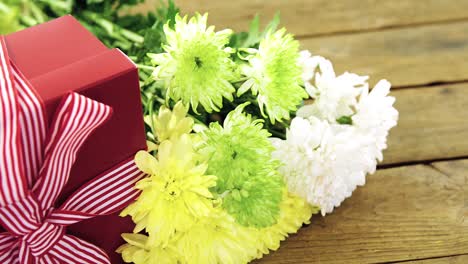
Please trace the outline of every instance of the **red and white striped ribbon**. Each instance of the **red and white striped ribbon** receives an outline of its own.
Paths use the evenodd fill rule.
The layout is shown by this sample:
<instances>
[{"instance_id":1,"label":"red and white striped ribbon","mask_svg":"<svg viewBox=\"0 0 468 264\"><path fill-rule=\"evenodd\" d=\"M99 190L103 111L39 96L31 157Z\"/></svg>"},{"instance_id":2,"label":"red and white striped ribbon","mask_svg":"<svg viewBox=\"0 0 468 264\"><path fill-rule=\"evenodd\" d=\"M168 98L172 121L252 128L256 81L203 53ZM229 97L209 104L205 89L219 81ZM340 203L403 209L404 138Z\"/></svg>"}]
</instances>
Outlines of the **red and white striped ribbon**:
<instances>
[{"instance_id":1,"label":"red and white striped ribbon","mask_svg":"<svg viewBox=\"0 0 468 264\"><path fill-rule=\"evenodd\" d=\"M41 101L29 83L13 65L9 59L4 38L0 36L0 224L8 231L0 234L0 263L9 264L76 263L85 264L110 263L107 255L99 248L76 237L66 234L65 227L83 220L120 211L138 196L138 191L134 187L135 183L145 176L138 169L131 157L98 176L71 195L65 203L57 209L52 207L67 181L78 150L92 132L111 117L111 108L105 105L75 93L71 93L64 97L47 131L44 108Z\"/></svg>"}]
</instances>

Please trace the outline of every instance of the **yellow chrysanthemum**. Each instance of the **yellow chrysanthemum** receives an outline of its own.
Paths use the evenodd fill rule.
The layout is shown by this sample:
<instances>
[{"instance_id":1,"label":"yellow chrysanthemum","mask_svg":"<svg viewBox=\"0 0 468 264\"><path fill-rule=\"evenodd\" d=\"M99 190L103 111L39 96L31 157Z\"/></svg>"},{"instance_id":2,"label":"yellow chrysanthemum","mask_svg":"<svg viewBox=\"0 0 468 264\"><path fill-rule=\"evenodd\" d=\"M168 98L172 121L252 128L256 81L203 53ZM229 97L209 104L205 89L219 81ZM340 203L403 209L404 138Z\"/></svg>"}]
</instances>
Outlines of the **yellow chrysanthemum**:
<instances>
[{"instance_id":1,"label":"yellow chrysanthemum","mask_svg":"<svg viewBox=\"0 0 468 264\"><path fill-rule=\"evenodd\" d=\"M157 116L155 115L149 116L151 115L145 116L145 121L151 128L153 132L155 137L157 137L158 141L161 142L165 140L179 137L183 134L187 134L191 132L194 123L193 119L187 116L188 108L184 106L182 102L179 101L174 107L172 111L166 107L162 106L159 111Z\"/></svg>"},{"instance_id":2,"label":"yellow chrysanthemum","mask_svg":"<svg viewBox=\"0 0 468 264\"><path fill-rule=\"evenodd\" d=\"M137 234L123 234L122 236L127 243L118 248L116 252L121 254L124 261L128 263L143 264L171 264L178 263L179 259L177 252L173 246L159 247L153 247L149 246L148 239L147 235Z\"/></svg>"},{"instance_id":3,"label":"yellow chrysanthemum","mask_svg":"<svg viewBox=\"0 0 468 264\"><path fill-rule=\"evenodd\" d=\"M157 159L145 151L138 152L135 158L136 166L150 176L137 183L136 188L143 191L137 200L123 211L122 216L131 215L136 226L133 232L137 233L145 229L149 235L151 244L155 246L160 244L165 246L173 235L177 232L182 232L187 230L201 217L208 215L212 209L212 195L208 188L216 186L216 176L205 175L207 164L197 164L197 159L194 152L190 135L184 134L177 139L163 141L159 147Z\"/></svg>"},{"instance_id":4,"label":"yellow chrysanthemum","mask_svg":"<svg viewBox=\"0 0 468 264\"><path fill-rule=\"evenodd\" d=\"M269 253L270 250L277 250L280 246L280 242L286 239L289 234L296 233L301 228L303 224L309 224L311 216L319 211L319 208L310 206L304 199L290 193L285 189L283 193L283 200L280 206L280 215L277 223L267 228L258 229L248 228L251 235L257 238L256 244L257 252L256 258L260 258L264 255Z\"/></svg>"},{"instance_id":5,"label":"yellow chrysanthemum","mask_svg":"<svg viewBox=\"0 0 468 264\"><path fill-rule=\"evenodd\" d=\"M177 239L174 246L183 258L182 263L199 264L219 264L217 263L230 264L245 263L249 262L256 253L256 237L251 234L248 229L239 225L228 213L218 207L209 216L202 218L186 232L181 234Z\"/></svg>"}]
</instances>

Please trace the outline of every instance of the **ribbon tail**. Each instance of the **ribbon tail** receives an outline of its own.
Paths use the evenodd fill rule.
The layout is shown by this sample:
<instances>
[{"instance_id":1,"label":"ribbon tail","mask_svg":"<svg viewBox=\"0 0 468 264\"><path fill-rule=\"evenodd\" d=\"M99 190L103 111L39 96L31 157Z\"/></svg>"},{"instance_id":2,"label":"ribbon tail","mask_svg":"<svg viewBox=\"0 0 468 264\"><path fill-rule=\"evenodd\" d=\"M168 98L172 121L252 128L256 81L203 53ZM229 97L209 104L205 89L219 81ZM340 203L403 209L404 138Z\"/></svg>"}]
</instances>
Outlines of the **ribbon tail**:
<instances>
[{"instance_id":1,"label":"ribbon tail","mask_svg":"<svg viewBox=\"0 0 468 264\"><path fill-rule=\"evenodd\" d=\"M137 198L140 191L134 188L135 184L146 175L138 169L132 158L115 166L109 170L101 174L89 182L73 194L63 205L60 209L65 210L77 211L82 213L96 215L105 215L114 213L121 210Z\"/></svg>"},{"instance_id":2,"label":"ribbon tail","mask_svg":"<svg viewBox=\"0 0 468 264\"><path fill-rule=\"evenodd\" d=\"M19 250L16 248L12 250L7 252L6 252L0 256L0 262L3 264L15 264L19 263Z\"/></svg>"},{"instance_id":3,"label":"ribbon tail","mask_svg":"<svg viewBox=\"0 0 468 264\"><path fill-rule=\"evenodd\" d=\"M12 236L8 233L0 233L0 263L8 264L12 264L17 262L19 257L18 240L14 237Z\"/></svg>"},{"instance_id":4,"label":"ribbon tail","mask_svg":"<svg viewBox=\"0 0 468 264\"><path fill-rule=\"evenodd\" d=\"M68 226L93 217L111 214L120 211L137 198L140 191L134 188L136 182L145 177L145 173L138 169L132 158L119 164L98 176L83 186L72 195L69 198L61 207L51 212L47 218L47 222L63 226Z\"/></svg>"},{"instance_id":5,"label":"ribbon tail","mask_svg":"<svg viewBox=\"0 0 468 264\"><path fill-rule=\"evenodd\" d=\"M19 263L24 264L35 264L36 260L36 258L31 254L31 250L30 249L24 241L20 243L19 250Z\"/></svg>"},{"instance_id":6,"label":"ribbon tail","mask_svg":"<svg viewBox=\"0 0 468 264\"><path fill-rule=\"evenodd\" d=\"M45 159L38 179L33 190L41 204L41 208L50 208L54 203L64 186L68 181L69 175L77 154L81 146L91 133L103 123L111 116L112 110L110 107L75 93L72 93L65 97L58 109L51 127L50 136L45 151Z\"/></svg>"},{"instance_id":7,"label":"ribbon tail","mask_svg":"<svg viewBox=\"0 0 468 264\"><path fill-rule=\"evenodd\" d=\"M18 94L18 98L20 113L19 123L21 130L21 140L22 154L24 165L24 172L28 185L28 189L32 187L39 173L40 167L43 161L43 153L46 130L45 109L42 101L27 79L23 76L21 72L12 65L11 69L14 77L14 83Z\"/></svg>"},{"instance_id":8,"label":"ribbon tail","mask_svg":"<svg viewBox=\"0 0 468 264\"><path fill-rule=\"evenodd\" d=\"M96 246L78 238L70 235L65 235L47 254L47 258L56 259L58 263L83 264L111 264L110 260L106 253L102 250ZM48 261L43 263L49 263Z\"/></svg>"},{"instance_id":9,"label":"ribbon tail","mask_svg":"<svg viewBox=\"0 0 468 264\"><path fill-rule=\"evenodd\" d=\"M0 165L0 206L4 206L25 197L27 184L25 177L22 159L19 120L20 114L20 109L18 103L17 92L14 85L11 68L4 38L0 36Z\"/></svg>"},{"instance_id":10,"label":"ribbon tail","mask_svg":"<svg viewBox=\"0 0 468 264\"><path fill-rule=\"evenodd\" d=\"M8 55L8 51L5 44L4 38L0 36L2 44L0 44L1 53L0 57L3 79L3 84L0 84L4 93L10 90L16 91L16 106L18 115L17 117L19 122L11 125L19 125L21 145L18 145L18 151L21 151L25 177L28 183L28 187L32 187L32 184L35 180L36 175L38 175L43 156L43 145L45 137L46 124L44 107L40 98L29 82L13 64ZM12 99L4 98L2 100L8 100L12 102Z\"/></svg>"}]
</instances>

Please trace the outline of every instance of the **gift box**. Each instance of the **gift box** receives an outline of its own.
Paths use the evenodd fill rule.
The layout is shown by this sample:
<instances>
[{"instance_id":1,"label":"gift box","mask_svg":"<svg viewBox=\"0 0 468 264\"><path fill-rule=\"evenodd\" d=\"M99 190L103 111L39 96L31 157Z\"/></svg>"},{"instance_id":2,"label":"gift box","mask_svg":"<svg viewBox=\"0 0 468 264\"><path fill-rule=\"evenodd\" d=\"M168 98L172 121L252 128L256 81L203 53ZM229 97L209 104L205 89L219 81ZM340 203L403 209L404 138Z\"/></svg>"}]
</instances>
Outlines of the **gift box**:
<instances>
[{"instance_id":1,"label":"gift box","mask_svg":"<svg viewBox=\"0 0 468 264\"><path fill-rule=\"evenodd\" d=\"M122 161L133 157L137 151L146 148L144 127L137 69L133 62L117 49L109 49L75 20L72 16L67 16L6 36L6 45L11 61L29 82L43 103L45 110L46 122L49 127L56 110L65 94L75 92L111 107L113 112L109 120L93 132L80 148L69 179L55 203L56 208L87 182ZM68 226L66 232L93 244L102 249L109 255L112 263L122 263L121 258L115 251L124 242L121 238L121 233L131 232L134 226L130 218L122 218L116 214L97 217Z\"/></svg>"}]
</instances>

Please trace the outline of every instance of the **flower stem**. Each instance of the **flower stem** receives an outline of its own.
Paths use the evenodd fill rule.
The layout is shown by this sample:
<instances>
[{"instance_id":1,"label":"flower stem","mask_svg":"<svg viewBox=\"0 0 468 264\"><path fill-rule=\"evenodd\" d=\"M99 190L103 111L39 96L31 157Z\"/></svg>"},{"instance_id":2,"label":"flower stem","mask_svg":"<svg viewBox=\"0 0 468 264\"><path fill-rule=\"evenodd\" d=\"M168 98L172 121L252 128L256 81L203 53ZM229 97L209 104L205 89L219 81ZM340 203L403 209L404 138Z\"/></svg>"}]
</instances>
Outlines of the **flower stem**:
<instances>
[{"instance_id":1,"label":"flower stem","mask_svg":"<svg viewBox=\"0 0 468 264\"><path fill-rule=\"evenodd\" d=\"M144 65L140 64L136 64L136 65L139 69L148 70L154 71L155 69L155 67Z\"/></svg>"}]
</instances>

